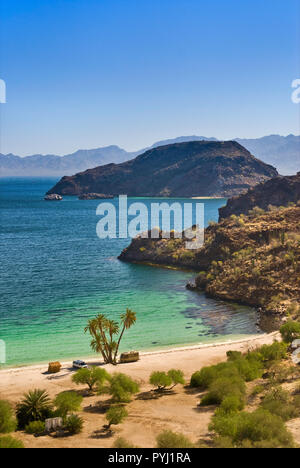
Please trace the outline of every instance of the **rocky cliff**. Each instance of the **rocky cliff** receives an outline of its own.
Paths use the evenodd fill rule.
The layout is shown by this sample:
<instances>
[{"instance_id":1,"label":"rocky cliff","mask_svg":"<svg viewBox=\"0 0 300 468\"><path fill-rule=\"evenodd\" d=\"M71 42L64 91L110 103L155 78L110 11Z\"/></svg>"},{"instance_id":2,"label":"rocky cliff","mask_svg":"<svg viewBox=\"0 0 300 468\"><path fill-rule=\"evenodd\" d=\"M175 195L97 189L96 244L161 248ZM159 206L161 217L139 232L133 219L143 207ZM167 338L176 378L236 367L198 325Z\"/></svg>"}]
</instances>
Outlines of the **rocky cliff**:
<instances>
[{"instance_id":1,"label":"rocky cliff","mask_svg":"<svg viewBox=\"0 0 300 468\"><path fill-rule=\"evenodd\" d=\"M191 197L202 196L213 196L228 197L242 193L260 183L278 175L276 169L255 158L246 149L236 142L197 141L184 143L168 145L152 149L130 161L120 164L110 164L85 171L70 177L63 177L48 193L58 193L62 195L80 195L84 193L107 193L115 195L124 194L131 196Z\"/></svg>"},{"instance_id":2,"label":"rocky cliff","mask_svg":"<svg viewBox=\"0 0 300 468\"><path fill-rule=\"evenodd\" d=\"M286 206L289 202L296 203L300 198L300 171L297 175L293 176L277 177L256 186L244 194L230 199L225 207L220 208L219 213L221 219L234 215L246 214L251 210L256 207L267 209L269 205L277 207L280 206Z\"/></svg>"}]
</instances>

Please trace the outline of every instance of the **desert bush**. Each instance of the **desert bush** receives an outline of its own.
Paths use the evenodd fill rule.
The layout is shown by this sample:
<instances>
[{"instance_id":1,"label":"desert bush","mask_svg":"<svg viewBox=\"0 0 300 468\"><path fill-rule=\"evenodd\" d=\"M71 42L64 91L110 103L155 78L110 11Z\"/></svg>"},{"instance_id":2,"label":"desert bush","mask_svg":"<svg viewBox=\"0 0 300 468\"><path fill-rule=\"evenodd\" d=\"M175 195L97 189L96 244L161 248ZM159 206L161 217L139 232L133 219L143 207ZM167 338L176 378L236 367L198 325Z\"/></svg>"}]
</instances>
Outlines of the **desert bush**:
<instances>
[{"instance_id":1,"label":"desert bush","mask_svg":"<svg viewBox=\"0 0 300 468\"><path fill-rule=\"evenodd\" d=\"M282 338L283 339L285 343L290 343L296 339L300 337L300 322L292 321L288 321L288 322L281 326L280 331Z\"/></svg>"},{"instance_id":2,"label":"desert bush","mask_svg":"<svg viewBox=\"0 0 300 468\"><path fill-rule=\"evenodd\" d=\"M0 434L2 433L3 434L13 432L16 430L17 424L13 409L12 408L9 402L8 402L4 400L0 400Z\"/></svg>"},{"instance_id":3,"label":"desert bush","mask_svg":"<svg viewBox=\"0 0 300 468\"><path fill-rule=\"evenodd\" d=\"M259 349L259 353L261 354L263 362L267 365L271 365L275 361L279 361L286 358L287 356L287 344L282 342L278 342L276 341L271 345L264 345L260 348Z\"/></svg>"},{"instance_id":4,"label":"desert bush","mask_svg":"<svg viewBox=\"0 0 300 468\"><path fill-rule=\"evenodd\" d=\"M285 421L293 418L297 416L297 411L295 407L292 403L288 392L283 390L282 387L275 387L270 391L266 394L260 406L265 410L266 410L273 414L278 416Z\"/></svg>"},{"instance_id":5,"label":"desert bush","mask_svg":"<svg viewBox=\"0 0 300 468\"><path fill-rule=\"evenodd\" d=\"M78 411L80 408L83 398L80 394L79 396L75 391L65 391L57 395L54 401L54 404L57 409L57 414L63 418L64 420L67 417L68 413Z\"/></svg>"},{"instance_id":6,"label":"desert bush","mask_svg":"<svg viewBox=\"0 0 300 468\"><path fill-rule=\"evenodd\" d=\"M212 419L210 426L210 430L214 431L219 437L225 437L230 439L235 447L253 447L261 445L266 447L268 443L274 447L282 448L293 447L293 439L291 435L287 430L282 419L266 410L259 409L251 413L243 412L226 415L215 415Z\"/></svg>"},{"instance_id":7,"label":"desert bush","mask_svg":"<svg viewBox=\"0 0 300 468\"><path fill-rule=\"evenodd\" d=\"M193 448L194 446L193 444L187 437L180 433L176 433L169 430L166 430L159 434L156 439L157 443L157 448L169 448L174 449Z\"/></svg>"},{"instance_id":8,"label":"desert bush","mask_svg":"<svg viewBox=\"0 0 300 468\"><path fill-rule=\"evenodd\" d=\"M180 384L184 385L185 381L183 372L180 370L173 369L169 371L167 372L169 373L164 372L156 371L151 374L149 382L156 387L158 391L163 391L167 389L167 387L173 388L177 385Z\"/></svg>"},{"instance_id":9,"label":"desert bush","mask_svg":"<svg viewBox=\"0 0 300 468\"><path fill-rule=\"evenodd\" d=\"M98 387L103 385L106 380L109 380L109 375L105 369L103 369L94 367L90 369L85 368L79 369L72 377L72 381L78 385L83 384L87 385L90 391L94 391L96 384Z\"/></svg>"},{"instance_id":10,"label":"desert bush","mask_svg":"<svg viewBox=\"0 0 300 468\"><path fill-rule=\"evenodd\" d=\"M194 373L191 378L190 385L191 387L196 388L203 390L207 389L212 382L216 377L217 373L214 365L209 367L205 367L201 369L201 370Z\"/></svg>"},{"instance_id":11,"label":"desert bush","mask_svg":"<svg viewBox=\"0 0 300 468\"><path fill-rule=\"evenodd\" d=\"M33 421L44 421L48 418L52 416L52 410L53 406L48 394L45 390L35 389L25 394L23 400L17 405L16 416L17 414L18 425L19 429L24 429L26 425Z\"/></svg>"},{"instance_id":12,"label":"desert bush","mask_svg":"<svg viewBox=\"0 0 300 468\"><path fill-rule=\"evenodd\" d=\"M66 430L72 435L78 434L82 432L84 422L82 418L75 414L72 414L66 418L65 425L64 425Z\"/></svg>"},{"instance_id":13,"label":"desert bush","mask_svg":"<svg viewBox=\"0 0 300 468\"><path fill-rule=\"evenodd\" d=\"M129 441L122 437L120 437L116 439L113 445L113 448L121 449L125 449L136 448L133 443Z\"/></svg>"},{"instance_id":14,"label":"desert bush","mask_svg":"<svg viewBox=\"0 0 300 468\"><path fill-rule=\"evenodd\" d=\"M265 387L262 385L258 385L254 387L251 393L252 396L256 396L260 394L264 391Z\"/></svg>"},{"instance_id":15,"label":"desert bush","mask_svg":"<svg viewBox=\"0 0 300 468\"><path fill-rule=\"evenodd\" d=\"M31 434L34 435L43 433L45 430L45 422L41 421L32 421L25 427L25 431L27 434Z\"/></svg>"},{"instance_id":16,"label":"desert bush","mask_svg":"<svg viewBox=\"0 0 300 468\"><path fill-rule=\"evenodd\" d=\"M121 402L125 403L130 402L131 396L139 392L139 386L137 382L136 382L128 376L121 373L117 373L110 377L109 385L105 388L101 389L99 393L107 393L111 395L113 402Z\"/></svg>"},{"instance_id":17,"label":"desert bush","mask_svg":"<svg viewBox=\"0 0 300 468\"><path fill-rule=\"evenodd\" d=\"M223 414L227 414L237 412L242 410L244 406L243 401L241 401L240 397L236 395L227 395L223 400L220 406L217 410L218 411L215 411Z\"/></svg>"},{"instance_id":18,"label":"desert bush","mask_svg":"<svg viewBox=\"0 0 300 468\"><path fill-rule=\"evenodd\" d=\"M106 418L108 422L108 428L110 428L112 424L113 425L117 425L123 422L123 421L128 415L128 413L126 409L122 406L113 406L108 410L106 414Z\"/></svg>"},{"instance_id":19,"label":"desert bush","mask_svg":"<svg viewBox=\"0 0 300 468\"><path fill-rule=\"evenodd\" d=\"M17 449L24 448L24 444L19 440L10 436L4 436L0 437L0 449L4 448L9 449Z\"/></svg>"},{"instance_id":20,"label":"desert bush","mask_svg":"<svg viewBox=\"0 0 300 468\"><path fill-rule=\"evenodd\" d=\"M233 396L239 400L241 409L244 407L246 388L245 383L242 378L238 376L232 377L225 377L221 376L212 382L209 388L208 394L204 396L201 401L201 406L204 406L216 404L221 404L226 397Z\"/></svg>"}]
</instances>

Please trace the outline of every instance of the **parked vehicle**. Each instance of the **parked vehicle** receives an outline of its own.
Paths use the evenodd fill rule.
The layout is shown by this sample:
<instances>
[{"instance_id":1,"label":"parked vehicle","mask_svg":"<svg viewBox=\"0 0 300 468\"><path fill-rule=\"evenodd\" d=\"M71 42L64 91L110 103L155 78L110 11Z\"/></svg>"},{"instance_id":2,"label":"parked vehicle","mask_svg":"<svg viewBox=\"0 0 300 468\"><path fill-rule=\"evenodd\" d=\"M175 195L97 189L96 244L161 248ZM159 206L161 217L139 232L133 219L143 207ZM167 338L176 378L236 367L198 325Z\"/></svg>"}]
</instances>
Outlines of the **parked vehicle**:
<instances>
[{"instance_id":1,"label":"parked vehicle","mask_svg":"<svg viewBox=\"0 0 300 468\"><path fill-rule=\"evenodd\" d=\"M88 368L87 364L84 361L80 360L75 360L77 361L73 361L73 368L81 369L84 368Z\"/></svg>"}]
</instances>

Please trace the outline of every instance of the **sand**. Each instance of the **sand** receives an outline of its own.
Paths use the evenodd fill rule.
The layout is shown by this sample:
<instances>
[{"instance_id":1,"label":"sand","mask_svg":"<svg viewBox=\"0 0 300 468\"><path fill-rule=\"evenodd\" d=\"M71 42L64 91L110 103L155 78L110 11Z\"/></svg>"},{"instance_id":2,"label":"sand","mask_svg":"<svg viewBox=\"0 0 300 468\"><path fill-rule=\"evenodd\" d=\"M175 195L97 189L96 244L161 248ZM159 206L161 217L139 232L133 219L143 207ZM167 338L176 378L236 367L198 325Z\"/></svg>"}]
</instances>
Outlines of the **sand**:
<instances>
[{"instance_id":1,"label":"sand","mask_svg":"<svg viewBox=\"0 0 300 468\"><path fill-rule=\"evenodd\" d=\"M108 396L85 396L80 414L84 420L84 428L82 433L71 437L55 438L48 436L36 438L19 431L16 436L23 441L26 447L111 447L117 437L124 437L140 447L155 447L155 438L163 429L169 429L183 433L195 443L208 439L208 425L214 409L198 408L200 393L183 386L176 387L173 393L156 399L143 399L152 388L148 383L150 374L154 370L162 370L167 371L172 368L182 369L188 382L192 374L204 366L211 365L226 360L226 351L233 350L245 351L264 344L271 344L278 336L277 332L237 342L203 346L196 346L142 354L139 362L119 365L117 367L109 365L103 366L110 372L122 372L129 375L141 384L141 394L133 399L127 406L129 416L125 422L114 429L115 433L112 437L104 438L94 433L100 430L105 422L105 414L97 404L108 400ZM51 376L47 374L47 366L39 365L20 368L4 369L0 371L0 399L7 399L14 405L20 400L24 392L35 388L46 389L52 398L60 392L72 389L81 390L85 388L75 386L70 379L73 373L70 362L63 363L62 370L57 374ZM89 365L103 365L95 360L88 360Z\"/></svg>"}]
</instances>

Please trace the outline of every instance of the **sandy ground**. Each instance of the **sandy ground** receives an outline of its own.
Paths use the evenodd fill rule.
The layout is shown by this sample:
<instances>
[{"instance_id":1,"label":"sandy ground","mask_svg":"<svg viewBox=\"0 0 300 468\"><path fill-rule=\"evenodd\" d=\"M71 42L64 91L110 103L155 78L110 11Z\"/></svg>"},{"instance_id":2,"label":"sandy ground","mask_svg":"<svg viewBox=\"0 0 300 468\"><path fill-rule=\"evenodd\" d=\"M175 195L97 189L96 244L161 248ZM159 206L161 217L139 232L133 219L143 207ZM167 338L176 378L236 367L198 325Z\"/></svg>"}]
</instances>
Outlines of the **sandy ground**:
<instances>
[{"instance_id":1,"label":"sandy ground","mask_svg":"<svg viewBox=\"0 0 300 468\"><path fill-rule=\"evenodd\" d=\"M83 433L71 437L55 438L47 436L38 438L19 432L16 436L23 441L26 447L112 447L114 440L118 437L122 436L141 447L155 447L155 438L163 429L169 429L183 433L195 443L208 438L208 425L214 409L198 408L199 393L186 387L176 387L173 393L154 399L145 399L152 387L148 383L150 374L154 370L162 370L167 371L172 368L182 369L188 382L192 373L204 366L215 364L226 359L226 352L230 350L246 351L262 344L270 344L278 335L273 333L269 335L261 335L256 338L238 342L198 347L184 348L152 353L143 353L139 362L123 364L116 367L108 365L104 367L110 372L122 372L129 375L141 384L141 394L133 398L132 402L127 405L129 416L123 423L114 429L115 433L112 437L104 438L94 433L100 431L105 423L105 415L103 409L98 405L108 400L107 396L85 396L80 414L85 421ZM79 390L84 389L73 385L71 381L72 372L71 363L64 363L60 373L51 376L47 374L47 368L41 365L28 367L0 370L0 399L6 399L15 404L20 400L24 392L35 388L46 389L52 398L62 391L73 389ZM88 364L101 365L98 361L88 360Z\"/></svg>"}]
</instances>

